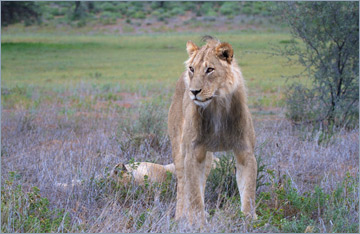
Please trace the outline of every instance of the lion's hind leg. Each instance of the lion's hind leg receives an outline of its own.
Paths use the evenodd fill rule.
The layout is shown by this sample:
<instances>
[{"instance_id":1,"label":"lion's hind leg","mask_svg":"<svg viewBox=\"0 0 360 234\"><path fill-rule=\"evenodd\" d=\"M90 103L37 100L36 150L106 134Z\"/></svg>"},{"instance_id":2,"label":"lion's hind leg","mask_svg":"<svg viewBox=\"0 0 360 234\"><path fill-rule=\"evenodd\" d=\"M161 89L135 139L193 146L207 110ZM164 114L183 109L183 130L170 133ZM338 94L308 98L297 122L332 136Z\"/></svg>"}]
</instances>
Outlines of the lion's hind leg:
<instances>
[{"instance_id":1,"label":"lion's hind leg","mask_svg":"<svg viewBox=\"0 0 360 234\"><path fill-rule=\"evenodd\" d=\"M206 153L205 170L205 179L203 181L203 187L205 191L206 182L212 168L214 163L213 160L213 154L212 152L208 152Z\"/></svg>"}]
</instances>

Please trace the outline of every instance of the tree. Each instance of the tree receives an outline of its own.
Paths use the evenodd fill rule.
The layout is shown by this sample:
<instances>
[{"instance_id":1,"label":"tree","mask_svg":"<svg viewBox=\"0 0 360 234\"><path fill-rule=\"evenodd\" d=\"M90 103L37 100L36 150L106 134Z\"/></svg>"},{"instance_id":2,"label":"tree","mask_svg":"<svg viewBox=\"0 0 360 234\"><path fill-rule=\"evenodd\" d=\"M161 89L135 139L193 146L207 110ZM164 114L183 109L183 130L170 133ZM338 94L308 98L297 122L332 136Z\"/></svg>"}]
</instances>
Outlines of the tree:
<instances>
[{"instance_id":1,"label":"tree","mask_svg":"<svg viewBox=\"0 0 360 234\"><path fill-rule=\"evenodd\" d=\"M82 19L87 16L87 12L86 5L79 1L75 1L74 3L75 5L74 12L72 14L72 20L77 20Z\"/></svg>"},{"instance_id":2,"label":"tree","mask_svg":"<svg viewBox=\"0 0 360 234\"><path fill-rule=\"evenodd\" d=\"M10 24L20 22L21 20L25 20L25 23L28 24L32 23L36 21L40 18L41 14L38 10L38 8L35 2L28 2L6 1L2 1L1 4L1 24L2 26L6 26Z\"/></svg>"},{"instance_id":3,"label":"tree","mask_svg":"<svg viewBox=\"0 0 360 234\"><path fill-rule=\"evenodd\" d=\"M359 2L287 2L285 3L280 3L282 17L290 27L291 32L294 42L298 39L304 43L290 43L282 52L289 57L297 57L298 61L304 66L311 83L310 87L300 83L296 83L289 87L287 97L288 116L294 121L299 122L321 123L339 126L345 126L357 124L359 116L358 108L359 104Z\"/></svg>"}]
</instances>

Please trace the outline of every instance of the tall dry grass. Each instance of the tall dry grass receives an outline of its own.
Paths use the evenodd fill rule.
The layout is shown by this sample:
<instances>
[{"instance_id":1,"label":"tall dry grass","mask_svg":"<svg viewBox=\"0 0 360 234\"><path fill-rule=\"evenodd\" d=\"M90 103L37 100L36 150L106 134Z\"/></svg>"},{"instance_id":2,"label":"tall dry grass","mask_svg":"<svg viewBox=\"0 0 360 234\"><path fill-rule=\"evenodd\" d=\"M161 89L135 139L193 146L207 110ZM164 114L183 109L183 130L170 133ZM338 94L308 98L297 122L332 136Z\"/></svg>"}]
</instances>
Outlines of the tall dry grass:
<instances>
[{"instance_id":1,"label":"tall dry grass","mask_svg":"<svg viewBox=\"0 0 360 234\"><path fill-rule=\"evenodd\" d=\"M108 105L102 108L75 107L74 100L63 97L51 102L42 102L36 109L17 107L2 109L1 160L1 181L3 185L13 170L17 173L17 179L13 184L21 184L25 193L35 186L39 188L41 196L48 198L50 208L63 209L71 218L71 222L65 227L59 227L56 231L85 232L198 232L198 227L190 227L186 223L174 221L175 203L175 182L174 178L168 182L167 187L162 186L145 188L135 185L123 187L104 179L112 167L118 162L127 163L131 161L148 161L163 164L172 163L170 142L166 134L166 119L168 102L160 104L153 103L145 105L137 103L130 108ZM322 136L322 132L313 132L295 127L285 120L255 121L255 127L257 140L256 155L264 164L262 183L271 183L273 177L265 170L273 170L276 179L281 180L285 174L300 194L313 191L317 185L325 192L332 193L348 174L355 178L358 174L359 137L358 129L348 130L340 129L329 139L319 144L319 140ZM257 226L257 221L252 222L246 221L240 213L240 206L235 197L226 198L219 207L210 195L214 192L209 185L206 191L206 209L209 214L207 225L200 231L211 232L254 232L281 231L280 226L267 225ZM349 204L348 213L352 223L359 223L358 206L358 195L355 194L353 203ZM15 212L2 221L2 232L20 232L10 224L12 219L17 219ZM331 231L331 224L315 225L318 231L327 232ZM271 185L258 188L257 194L271 190ZM217 157L223 157L225 153L217 153ZM72 186L72 181L81 181ZM58 185L66 182L67 187Z\"/></svg>"}]
</instances>

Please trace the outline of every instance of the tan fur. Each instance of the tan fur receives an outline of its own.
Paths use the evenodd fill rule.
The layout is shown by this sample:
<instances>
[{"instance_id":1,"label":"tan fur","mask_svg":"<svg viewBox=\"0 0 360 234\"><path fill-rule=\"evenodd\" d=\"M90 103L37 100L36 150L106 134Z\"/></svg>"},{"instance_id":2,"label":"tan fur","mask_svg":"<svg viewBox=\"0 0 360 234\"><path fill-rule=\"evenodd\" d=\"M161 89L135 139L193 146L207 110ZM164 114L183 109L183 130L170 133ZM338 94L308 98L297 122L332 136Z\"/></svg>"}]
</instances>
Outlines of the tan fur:
<instances>
[{"instance_id":1,"label":"tan fur","mask_svg":"<svg viewBox=\"0 0 360 234\"><path fill-rule=\"evenodd\" d=\"M110 174L109 178L115 179L117 183L122 184L127 184L132 181L137 184L142 185L144 184L144 179L146 175L149 183L161 183L165 182L167 176L167 172L170 172L175 175L176 173L175 166L173 163L165 165L158 164L146 162L136 162L131 164L124 164L120 163L114 166ZM220 162L218 158L214 158L212 165L211 164L212 168L216 168L217 166L216 162Z\"/></svg>"},{"instance_id":2,"label":"tan fur","mask_svg":"<svg viewBox=\"0 0 360 234\"><path fill-rule=\"evenodd\" d=\"M144 185L145 179L146 175L149 183L162 183L166 181L167 176L167 172L172 172L170 173L175 174L175 167L173 163L166 165L162 165L153 163L145 162L134 162L136 163L127 164L119 163L114 166L109 175L108 178L114 180L118 184L122 184L126 185L132 182L139 185ZM71 183L55 183L56 187L66 188L70 186L72 187L80 184L83 182L80 180L72 180ZM101 176L97 176L96 179L101 179Z\"/></svg>"},{"instance_id":3,"label":"tan fur","mask_svg":"<svg viewBox=\"0 0 360 234\"><path fill-rule=\"evenodd\" d=\"M177 193L176 220L185 217L191 224L199 220L202 225L205 221L204 195L206 180L211 168L212 152L232 150L235 154L237 168L236 173L237 182L241 198L241 210L247 215L256 218L255 209L255 196L257 165L254 155L255 136L251 116L247 106L246 90L242 74L233 55L233 50L230 44L221 42L207 36L207 43L200 48L191 42L187 42L187 50L190 58L185 62L186 70L178 80L168 116L168 130L172 146L172 155L174 160L177 178Z\"/></svg>"},{"instance_id":4,"label":"tan fur","mask_svg":"<svg viewBox=\"0 0 360 234\"><path fill-rule=\"evenodd\" d=\"M133 179L136 184L143 185L145 181L144 178L147 177L149 183L153 183L157 182L160 183L165 182L167 176L167 172L175 173L175 169L174 164L162 165L153 163L145 162L136 162L131 164L125 164L120 163L115 166L111 172L109 177L114 179L120 184L126 184L130 183Z\"/></svg>"}]
</instances>

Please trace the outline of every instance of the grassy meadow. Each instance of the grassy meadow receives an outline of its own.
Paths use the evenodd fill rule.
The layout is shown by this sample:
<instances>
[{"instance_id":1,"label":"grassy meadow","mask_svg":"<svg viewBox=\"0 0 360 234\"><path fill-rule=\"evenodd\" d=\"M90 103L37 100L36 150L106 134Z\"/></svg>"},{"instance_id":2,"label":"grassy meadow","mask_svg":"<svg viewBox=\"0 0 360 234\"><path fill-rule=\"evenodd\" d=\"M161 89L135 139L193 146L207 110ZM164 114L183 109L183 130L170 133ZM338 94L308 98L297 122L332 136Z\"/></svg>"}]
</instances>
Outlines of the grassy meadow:
<instances>
[{"instance_id":1,"label":"grassy meadow","mask_svg":"<svg viewBox=\"0 0 360 234\"><path fill-rule=\"evenodd\" d=\"M183 63L187 58L185 44L189 39L201 46L201 33L160 33L133 35L96 34L92 35L40 32L8 31L3 29L1 43L1 228L1 232L199 232L198 228L174 221L175 205L175 181L172 177L164 184L141 187L136 185L122 186L105 179L112 167L118 162L147 161L163 164L172 163L170 143L166 132L167 114L176 81L185 68ZM298 65L290 65L284 58L274 55L273 47L294 43L288 33L245 30L228 33L211 33L216 37L231 44L248 86L249 105L253 115L257 138L256 155L258 161L257 220L252 221L246 220L240 211L240 202L234 179L234 164L231 153L217 153L222 166L210 173L205 195L208 224L201 231L212 232L359 232L358 159L359 150L358 129L349 130L339 129L336 134L328 135L320 130L314 131L305 127L293 126L284 116L284 91L287 84L285 78L299 73L304 69ZM58 186L66 182L69 186ZM82 182L72 185L72 181Z\"/></svg>"},{"instance_id":2,"label":"grassy meadow","mask_svg":"<svg viewBox=\"0 0 360 234\"><path fill-rule=\"evenodd\" d=\"M126 91L133 92L141 92L146 95L147 91L156 91L173 88L176 81L184 69L183 63L187 58L185 47L187 40L192 40L200 45L201 34L170 34L126 36L88 36L32 34L8 35L4 33L2 37L2 86L6 88L31 86L33 87L50 89L55 91L72 87L81 84L93 85L97 88L104 86L112 86L114 92ZM231 43L234 47L236 57L246 78L250 93L251 104L260 104L268 106L281 104L281 90L286 80L282 76L299 74L301 67L289 67L284 59L278 56L269 55L272 47L288 43L290 38L288 34L274 33L254 33L246 32L239 34L213 34L222 40Z\"/></svg>"}]
</instances>

